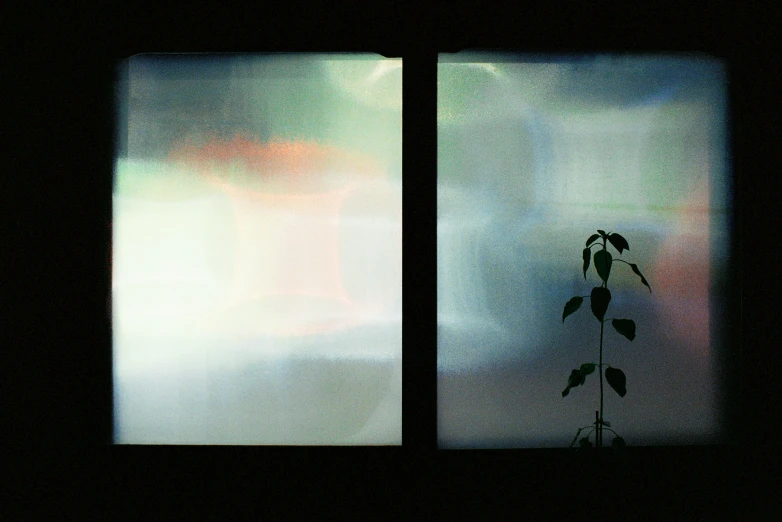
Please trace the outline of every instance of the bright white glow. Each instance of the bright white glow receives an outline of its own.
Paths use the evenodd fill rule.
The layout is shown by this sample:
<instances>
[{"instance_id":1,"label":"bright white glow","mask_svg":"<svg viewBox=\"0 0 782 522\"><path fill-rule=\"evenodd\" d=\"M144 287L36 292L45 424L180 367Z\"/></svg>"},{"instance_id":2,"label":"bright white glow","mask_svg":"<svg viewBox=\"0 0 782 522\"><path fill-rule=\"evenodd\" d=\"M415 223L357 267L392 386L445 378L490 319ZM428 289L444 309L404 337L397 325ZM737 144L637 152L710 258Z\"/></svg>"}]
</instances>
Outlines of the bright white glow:
<instances>
[{"instance_id":1,"label":"bright white glow","mask_svg":"<svg viewBox=\"0 0 782 522\"><path fill-rule=\"evenodd\" d=\"M402 59L378 59L356 60L329 60L321 62L330 80L361 103L374 107L400 110L402 105L401 89L402 85Z\"/></svg>"},{"instance_id":2,"label":"bright white glow","mask_svg":"<svg viewBox=\"0 0 782 522\"><path fill-rule=\"evenodd\" d=\"M325 145L329 137L352 140L354 122L320 98L325 82L322 75L290 74L291 68L309 66L283 57L248 63L245 58L228 67L215 61L178 64L141 57L131 60L131 96L128 111L129 136L127 157L117 158L114 197L113 302L116 441L120 443L243 444L401 444L401 179L390 177L381 166L394 164L387 138L378 129L376 148L355 153L350 141ZM329 129L310 126L312 112L321 114L340 113ZM295 140L260 140L257 129L272 128L275 136L303 136ZM286 107L286 95L294 91L308 103ZM213 130L230 128L238 137L223 139ZM228 118L247 110L253 119ZM272 112L261 110L267 102Z\"/></svg>"}]
</instances>

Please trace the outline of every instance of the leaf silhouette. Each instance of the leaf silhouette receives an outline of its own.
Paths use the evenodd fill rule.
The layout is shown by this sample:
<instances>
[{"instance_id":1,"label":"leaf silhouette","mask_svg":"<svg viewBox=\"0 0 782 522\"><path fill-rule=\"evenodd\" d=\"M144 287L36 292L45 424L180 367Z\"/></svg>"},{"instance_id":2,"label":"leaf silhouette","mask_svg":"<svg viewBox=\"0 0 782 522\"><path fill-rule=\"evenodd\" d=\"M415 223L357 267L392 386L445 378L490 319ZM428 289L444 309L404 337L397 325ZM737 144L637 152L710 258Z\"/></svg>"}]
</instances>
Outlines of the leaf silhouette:
<instances>
[{"instance_id":1,"label":"leaf silhouette","mask_svg":"<svg viewBox=\"0 0 782 522\"><path fill-rule=\"evenodd\" d=\"M582 364L579 370L581 374L585 376L590 374L594 372L596 365L597 364L591 363L584 363L586 364Z\"/></svg>"},{"instance_id":2,"label":"leaf silhouette","mask_svg":"<svg viewBox=\"0 0 782 522\"><path fill-rule=\"evenodd\" d=\"M612 264L612 255L606 250L600 250L594 253L594 259L595 267L600 277L606 284L609 277Z\"/></svg>"},{"instance_id":3,"label":"leaf silhouette","mask_svg":"<svg viewBox=\"0 0 782 522\"><path fill-rule=\"evenodd\" d=\"M592 234L588 239L585 246L588 247L596 240L601 236L598 234Z\"/></svg>"},{"instance_id":4,"label":"leaf silhouette","mask_svg":"<svg viewBox=\"0 0 782 522\"><path fill-rule=\"evenodd\" d=\"M612 440L612 448L616 450L620 450L625 448L626 444L623 438L618 436Z\"/></svg>"},{"instance_id":5,"label":"leaf silhouette","mask_svg":"<svg viewBox=\"0 0 782 522\"><path fill-rule=\"evenodd\" d=\"M591 293L591 308L594 315L599 321L603 321L604 316L611 298L610 292L607 288L599 287L594 287Z\"/></svg>"},{"instance_id":6,"label":"leaf silhouette","mask_svg":"<svg viewBox=\"0 0 782 522\"><path fill-rule=\"evenodd\" d=\"M631 263L629 264L634 273L640 277L642 283L648 287L651 294L651 290L650 286L647 281L641 273L636 264Z\"/></svg>"},{"instance_id":7,"label":"leaf silhouette","mask_svg":"<svg viewBox=\"0 0 782 522\"><path fill-rule=\"evenodd\" d=\"M608 383L620 396L620 397L624 397L626 393L626 378L624 374L621 370L616 368L608 367L605 371L605 376Z\"/></svg>"},{"instance_id":8,"label":"leaf silhouette","mask_svg":"<svg viewBox=\"0 0 782 522\"><path fill-rule=\"evenodd\" d=\"M564 323L565 318L579 309L583 301L582 297L577 296L570 299L565 305L562 318L562 322Z\"/></svg>"},{"instance_id":9,"label":"leaf silhouette","mask_svg":"<svg viewBox=\"0 0 782 522\"><path fill-rule=\"evenodd\" d=\"M578 369L573 369L569 377L567 387L563 390L562 395L564 397L568 395L571 388L576 387L582 385L585 381L585 375Z\"/></svg>"},{"instance_id":10,"label":"leaf silhouette","mask_svg":"<svg viewBox=\"0 0 782 522\"><path fill-rule=\"evenodd\" d=\"M629 250L629 246L627 242L624 237L616 233L613 233L608 236L608 240L619 252L621 254L623 250Z\"/></svg>"},{"instance_id":11,"label":"leaf silhouette","mask_svg":"<svg viewBox=\"0 0 782 522\"><path fill-rule=\"evenodd\" d=\"M612 319L612 325L617 332L624 336L631 341L635 338L636 326L633 320L625 319Z\"/></svg>"},{"instance_id":12,"label":"leaf silhouette","mask_svg":"<svg viewBox=\"0 0 782 522\"><path fill-rule=\"evenodd\" d=\"M602 237L606 237L607 235L605 231L598 229L597 231Z\"/></svg>"},{"instance_id":13,"label":"leaf silhouette","mask_svg":"<svg viewBox=\"0 0 782 522\"><path fill-rule=\"evenodd\" d=\"M585 248L582 253L583 261L583 267L584 279L586 279L586 273L590 265L590 263L591 253L590 248Z\"/></svg>"}]
</instances>

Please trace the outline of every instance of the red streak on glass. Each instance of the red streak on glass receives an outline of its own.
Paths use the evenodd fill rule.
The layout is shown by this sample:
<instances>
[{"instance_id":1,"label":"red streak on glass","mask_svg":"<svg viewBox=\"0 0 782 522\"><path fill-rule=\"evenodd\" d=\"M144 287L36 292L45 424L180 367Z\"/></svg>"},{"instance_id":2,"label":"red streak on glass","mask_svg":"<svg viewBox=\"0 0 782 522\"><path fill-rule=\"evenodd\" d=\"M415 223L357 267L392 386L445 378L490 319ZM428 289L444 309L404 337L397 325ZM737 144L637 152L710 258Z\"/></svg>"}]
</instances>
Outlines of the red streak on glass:
<instances>
[{"instance_id":1,"label":"red streak on glass","mask_svg":"<svg viewBox=\"0 0 782 522\"><path fill-rule=\"evenodd\" d=\"M294 142L274 141L263 143L237 135L229 142L212 137L200 146L186 140L175 144L169 154L169 159L176 162L182 161L195 167L198 173L212 181L219 181L250 190L268 192L271 181L279 184L279 192L284 194L307 193L318 193L336 188L334 177L326 174L335 173L342 176L338 179L347 179L352 176L358 178L367 179L384 177L384 173L371 158L332 147L309 142ZM231 179L228 172L230 166L237 166L239 171Z\"/></svg>"},{"instance_id":2,"label":"red streak on glass","mask_svg":"<svg viewBox=\"0 0 782 522\"><path fill-rule=\"evenodd\" d=\"M676 231L662 245L651 274L650 282L655 292L659 289L661 311L666 320L669 330L695 354L701 356L708 355L710 338L709 287L710 270L709 249L709 186L707 181L702 181L693 190L686 199L676 218Z\"/></svg>"}]
</instances>

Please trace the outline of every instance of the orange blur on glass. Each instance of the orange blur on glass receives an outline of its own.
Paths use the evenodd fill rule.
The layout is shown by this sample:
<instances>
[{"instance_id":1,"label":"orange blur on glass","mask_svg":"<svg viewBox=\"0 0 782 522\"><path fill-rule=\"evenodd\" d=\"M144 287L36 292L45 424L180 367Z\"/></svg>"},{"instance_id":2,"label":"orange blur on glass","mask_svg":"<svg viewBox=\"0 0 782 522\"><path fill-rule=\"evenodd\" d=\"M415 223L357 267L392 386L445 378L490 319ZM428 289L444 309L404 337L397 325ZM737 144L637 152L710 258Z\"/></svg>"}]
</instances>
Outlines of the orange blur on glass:
<instances>
[{"instance_id":1,"label":"orange blur on glass","mask_svg":"<svg viewBox=\"0 0 782 522\"><path fill-rule=\"evenodd\" d=\"M244 192L252 194L261 192L266 193L278 187L284 188L286 194L301 194L322 193L331 188L348 188L353 180L385 178L385 174L371 158L316 143L299 141L273 141L262 143L236 134L232 140L227 141L214 137L206 139L202 145L195 145L192 140L184 140L173 146L169 154L169 160L183 161L196 167L199 174L222 187L229 193ZM225 175L226 168L238 163L246 170L238 179L228 180ZM322 174L327 172L343 173L337 181Z\"/></svg>"}]
</instances>

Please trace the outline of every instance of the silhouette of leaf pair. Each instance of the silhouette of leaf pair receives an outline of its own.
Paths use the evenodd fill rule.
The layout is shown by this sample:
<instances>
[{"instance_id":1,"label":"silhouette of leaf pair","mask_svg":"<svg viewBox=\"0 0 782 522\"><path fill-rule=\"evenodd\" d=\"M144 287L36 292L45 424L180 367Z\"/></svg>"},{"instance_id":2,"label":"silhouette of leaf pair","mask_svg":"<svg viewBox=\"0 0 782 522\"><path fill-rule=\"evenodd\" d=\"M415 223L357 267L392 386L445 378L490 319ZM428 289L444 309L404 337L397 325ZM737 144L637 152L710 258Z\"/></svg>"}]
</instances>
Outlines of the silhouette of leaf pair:
<instances>
[{"instance_id":1,"label":"silhouette of leaf pair","mask_svg":"<svg viewBox=\"0 0 782 522\"><path fill-rule=\"evenodd\" d=\"M596 365L593 363L585 363L578 369L572 370L568 380L567 387L563 390L562 395L564 397L568 395L570 391L570 389L584 384L586 376L594 372Z\"/></svg>"},{"instance_id":2,"label":"silhouette of leaf pair","mask_svg":"<svg viewBox=\"0 0 782 522\"><path fill-rule=\"evenodd\" d=\"M591 244L601 236L598 234L593 234L588 238L586 243L586 247L590 247Z\"/></svg>"},{"instance_id":3,"label":"silhouette of leaf pair","mask_svg":"<svg viewBox=\"0 0 782 522\"><path fill-rule=\"evenodd\" d=\"M578 369L573 369L569 377L567 386L562 392L562 396L566 397L569 393L571 389L579 386L585 383L586 376L594 372L596 367L595 363L585 363ZM622 370L608 366L605 371L605 376L608 383L622 398L626 393L626 377ZM604 422L605 425L610 425Z\"/></svg>"},{"instance_id":4,"label":"silhouette of leaf pair","mask_svg":"<svg viewBox=\"0 0 782 522\"><path fill-rule=\"evenodd\" d=\"M598 229L598 234L594 234L589 237L586 243L587 248L596 240L601 237L605 240L607 240L618 250L620 254L625 250L629 250L629 245L625 238L619 234L615 233L606 233L605 231Z\"/></svg>"},{"instance_id":5,"label":"silhouette of leaf pair","mask_svg":"<svg viewBox=\"0 0 782 522\"><path fill-rule=\"evenodd\" d=\"M618 250L620 254L625 250L629 250L629 245L623 236L615 233L607 234L603 230L598 230L599 234L594 234L587 239L586 248L582 251L584 279L586 277L586 273L589 267L591 254L590 245L601 236L606 239ZM607 283L612 263L612 255L605 249L599 250L594 254L595 260L595 266L599 275L603 281Z\"/></svg>"},{"instance_id":6,"label":"silhouette of leaf pair","mask_svg":"<svg viewBox=\"0 0 782 522\"><path fill-rule=\"evenodd\" d=\"M611 298L610 292L607 288L599 287L595 287L592 291L590 297L592 312L599 321L603 320L606 311ZM577 296L570 299L566 304L563 311L562 319L563 323L566 317L577 311L581 306L583 302L583 297Z\"/></svg>"}]
</instances>

